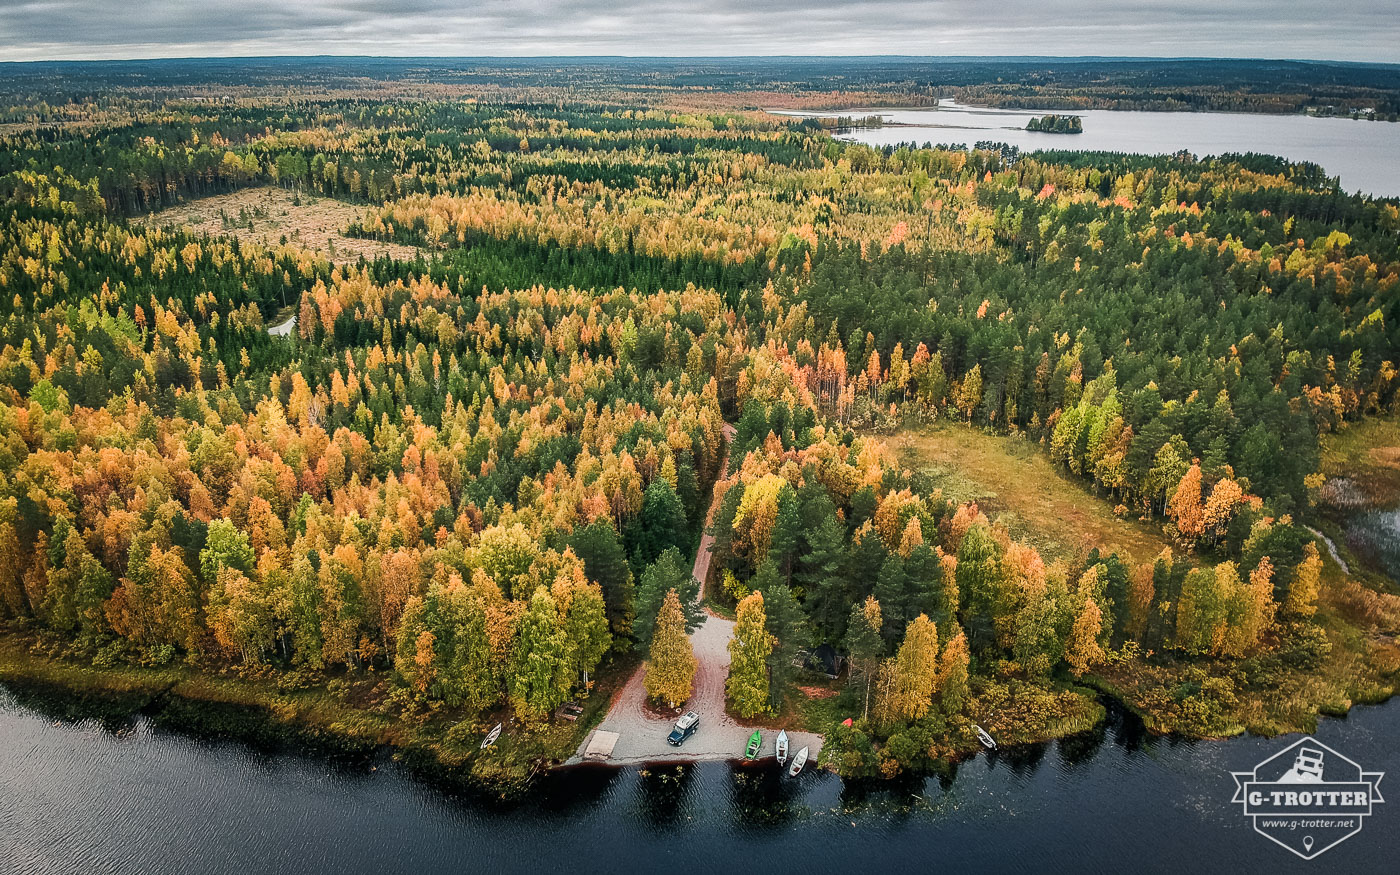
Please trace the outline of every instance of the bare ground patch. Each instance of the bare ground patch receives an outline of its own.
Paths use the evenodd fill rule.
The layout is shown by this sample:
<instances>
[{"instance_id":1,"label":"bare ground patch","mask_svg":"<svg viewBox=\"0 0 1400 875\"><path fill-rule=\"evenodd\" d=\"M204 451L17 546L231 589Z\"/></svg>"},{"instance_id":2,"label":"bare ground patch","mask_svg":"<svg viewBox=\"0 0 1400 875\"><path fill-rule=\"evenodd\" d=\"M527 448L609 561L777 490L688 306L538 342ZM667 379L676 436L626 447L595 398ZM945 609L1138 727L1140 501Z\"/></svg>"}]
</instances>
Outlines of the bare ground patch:
<instances>
[{"instance_id":1,"label":"bare ground patch","mask_svg":"<svg viewBox=\"0 0 1400 875\"><path fill-rule=\"evenodd\" d=\"M300 194L276 187L259 187L199 199L146 216L137 221L149 226L179 228L199 234L235 236L242 241L267 246L286 244L304 248L334 263L354 263L361 257L372 260L381 256L410 261L421 252L413 246L345 236L344 231L364 217L366 208L329 198Z\"/></svg>"}]
</instances>

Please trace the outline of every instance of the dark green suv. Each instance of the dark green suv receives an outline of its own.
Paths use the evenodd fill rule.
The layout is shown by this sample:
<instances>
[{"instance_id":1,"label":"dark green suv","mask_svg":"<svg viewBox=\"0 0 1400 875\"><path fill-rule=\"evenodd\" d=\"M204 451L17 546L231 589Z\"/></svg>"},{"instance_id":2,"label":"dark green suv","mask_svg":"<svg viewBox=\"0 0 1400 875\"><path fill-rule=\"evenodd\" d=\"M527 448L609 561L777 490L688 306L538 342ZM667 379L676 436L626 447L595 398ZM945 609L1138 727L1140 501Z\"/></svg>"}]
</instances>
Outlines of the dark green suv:
<instances>
[{"instance_id":1,"label":"dark green suv","mask_svg":"<svg viewBox=\"0 0 1400 875\"><path fill-rule=\"evenodd\" d=\"M679 746L697 730L699 723L699 716L697 712L691 711L682 716L676 723L666 741L673 746Z\"/></svg>"}]
</instances>

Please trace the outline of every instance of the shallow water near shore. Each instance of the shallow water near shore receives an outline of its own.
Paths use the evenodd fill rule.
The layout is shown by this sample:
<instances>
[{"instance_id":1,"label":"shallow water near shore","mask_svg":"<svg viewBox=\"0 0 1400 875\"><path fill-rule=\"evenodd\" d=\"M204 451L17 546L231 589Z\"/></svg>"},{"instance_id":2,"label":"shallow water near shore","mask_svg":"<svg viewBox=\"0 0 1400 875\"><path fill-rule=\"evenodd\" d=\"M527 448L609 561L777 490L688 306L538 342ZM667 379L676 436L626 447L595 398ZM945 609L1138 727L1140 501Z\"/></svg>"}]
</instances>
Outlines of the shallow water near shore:
<instances>
[{"instance_id":1,"label":"shallow water near shore","mask_svg":"<svg viewBox=\"0 0 1400 875\"><path fill-rule=\"evenodd\" d=\"M141 716L125 722L63 721L21 705L0 690L0 858L7 873L185 873L215 875L272 872L609 872L690 866L719 871L842 872L917 868L1007 872L1190 871L1386 871L1400 852L1400 802L1378 805L1362 832L1309 864L1256 835L1231 799L1235 787L1229 771L1244 771L1297 739L1244 738L1220 742L1191 742L1147 736L1135 719L1114 708L1106 726L1084 736L976 757L939 776L860 785L812 769L793 781L769 764L637 768L579 767L543 775L519 801L497 802L449 793L418 780L386 757L348 764L166 733ZM1368 768L1400 774L1400 706L1358 707L1347 720L1322 720L1315 737Z\"/></svg>"}]
</instances>

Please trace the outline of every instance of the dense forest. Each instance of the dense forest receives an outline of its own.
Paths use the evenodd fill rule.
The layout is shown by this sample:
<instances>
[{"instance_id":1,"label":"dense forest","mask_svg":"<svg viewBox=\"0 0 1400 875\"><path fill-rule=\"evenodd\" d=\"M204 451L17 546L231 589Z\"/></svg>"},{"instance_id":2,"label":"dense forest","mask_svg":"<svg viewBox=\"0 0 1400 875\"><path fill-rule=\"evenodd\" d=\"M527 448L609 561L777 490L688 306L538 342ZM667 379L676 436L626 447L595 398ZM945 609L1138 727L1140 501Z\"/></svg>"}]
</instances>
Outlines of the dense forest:
<instances>
[{"instance_id":1,"label":"dense forest","mask_svg":"<svg viewBox=\"0 0 1400 875\"><path fill-rule=\"evenodd\" d=\"M1153 679L1133 701L1169 729L1216 736L1242 724L1249 695L1323 666L1336 641L1396 634L1400 598L1349 581L1350 614L1333 613L1307 518L1319 486L1318 436L1395 409L1400 332L1400 206L1338 190L1321 169L1257 155L1151 157L984 149L874 149L835 141L810 125L749 111L619 107L611 101L399 99L314 94L221 102L131 97L137 119L20 127L0 142L0 621L49 652L104 666L184 662L209 670L320 677L379 673L383 708L400 715L431 708L542 721L626 652L654 660L658 700L684 701L690 684L683 636L703 594L714 610L735 611L746 649L734 654L729 706L744 717L781 712L794 692L797 650L827 642L849 657L848 693L861 704L854 727L832 727L825 760L849 775L925 766L974 715L1002 707L1045 733L1084 707L1075 687L1109 665ZM942 419L1023 437L1121 513L1164 528L1176 546L1145 565L1096 550L1052 560L893 458L877 434L898 424ZM139 214L258 185L363 205L363 218L345 233L415 246L416 259L335 264L293 242L272 247L142 224ZM689 561L706 526L716 538L710 580L691 581ZM266 332L277 313L298 317L288 338Z\"/></svg>"}]
</instances>

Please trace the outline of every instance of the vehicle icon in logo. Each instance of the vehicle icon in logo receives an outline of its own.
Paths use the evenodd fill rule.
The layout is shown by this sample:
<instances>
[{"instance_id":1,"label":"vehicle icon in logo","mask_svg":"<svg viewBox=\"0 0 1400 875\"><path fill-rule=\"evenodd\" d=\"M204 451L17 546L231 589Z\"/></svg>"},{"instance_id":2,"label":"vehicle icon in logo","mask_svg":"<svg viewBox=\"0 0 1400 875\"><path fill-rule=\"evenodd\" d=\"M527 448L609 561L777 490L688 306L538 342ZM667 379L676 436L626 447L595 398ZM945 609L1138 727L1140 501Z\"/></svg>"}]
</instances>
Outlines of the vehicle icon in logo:
<instances>
[{"instance_id":1,"label":"vehicle icon in logo","mask_svg":"<svg viewBox=\"0 0 1400 875\"><path fill-rule=\"evenodd\" d=\"M1324 752L1317 749L1304 747L1299 749L1292 769L1279 779L1279 783L1323 783L1323 769Z\"/></svg>"},{"instance_id":2,"label":"vehicle icon in logo","mask_svg":"<svg viewBox=\"0 0 1400 875\"><path fill-rule=\"evenodd\" d=\"M1231 772L1237 786L1232 802L1241 804L1245 815L1250 818L1256 831L1304 859L1312 859L1361 831L1375 804L1384 802L1378 788L1384 772L1368 772L1344 755L1308 736L1265 759L1248 772Z\"/></svg>"}]
</instances>

